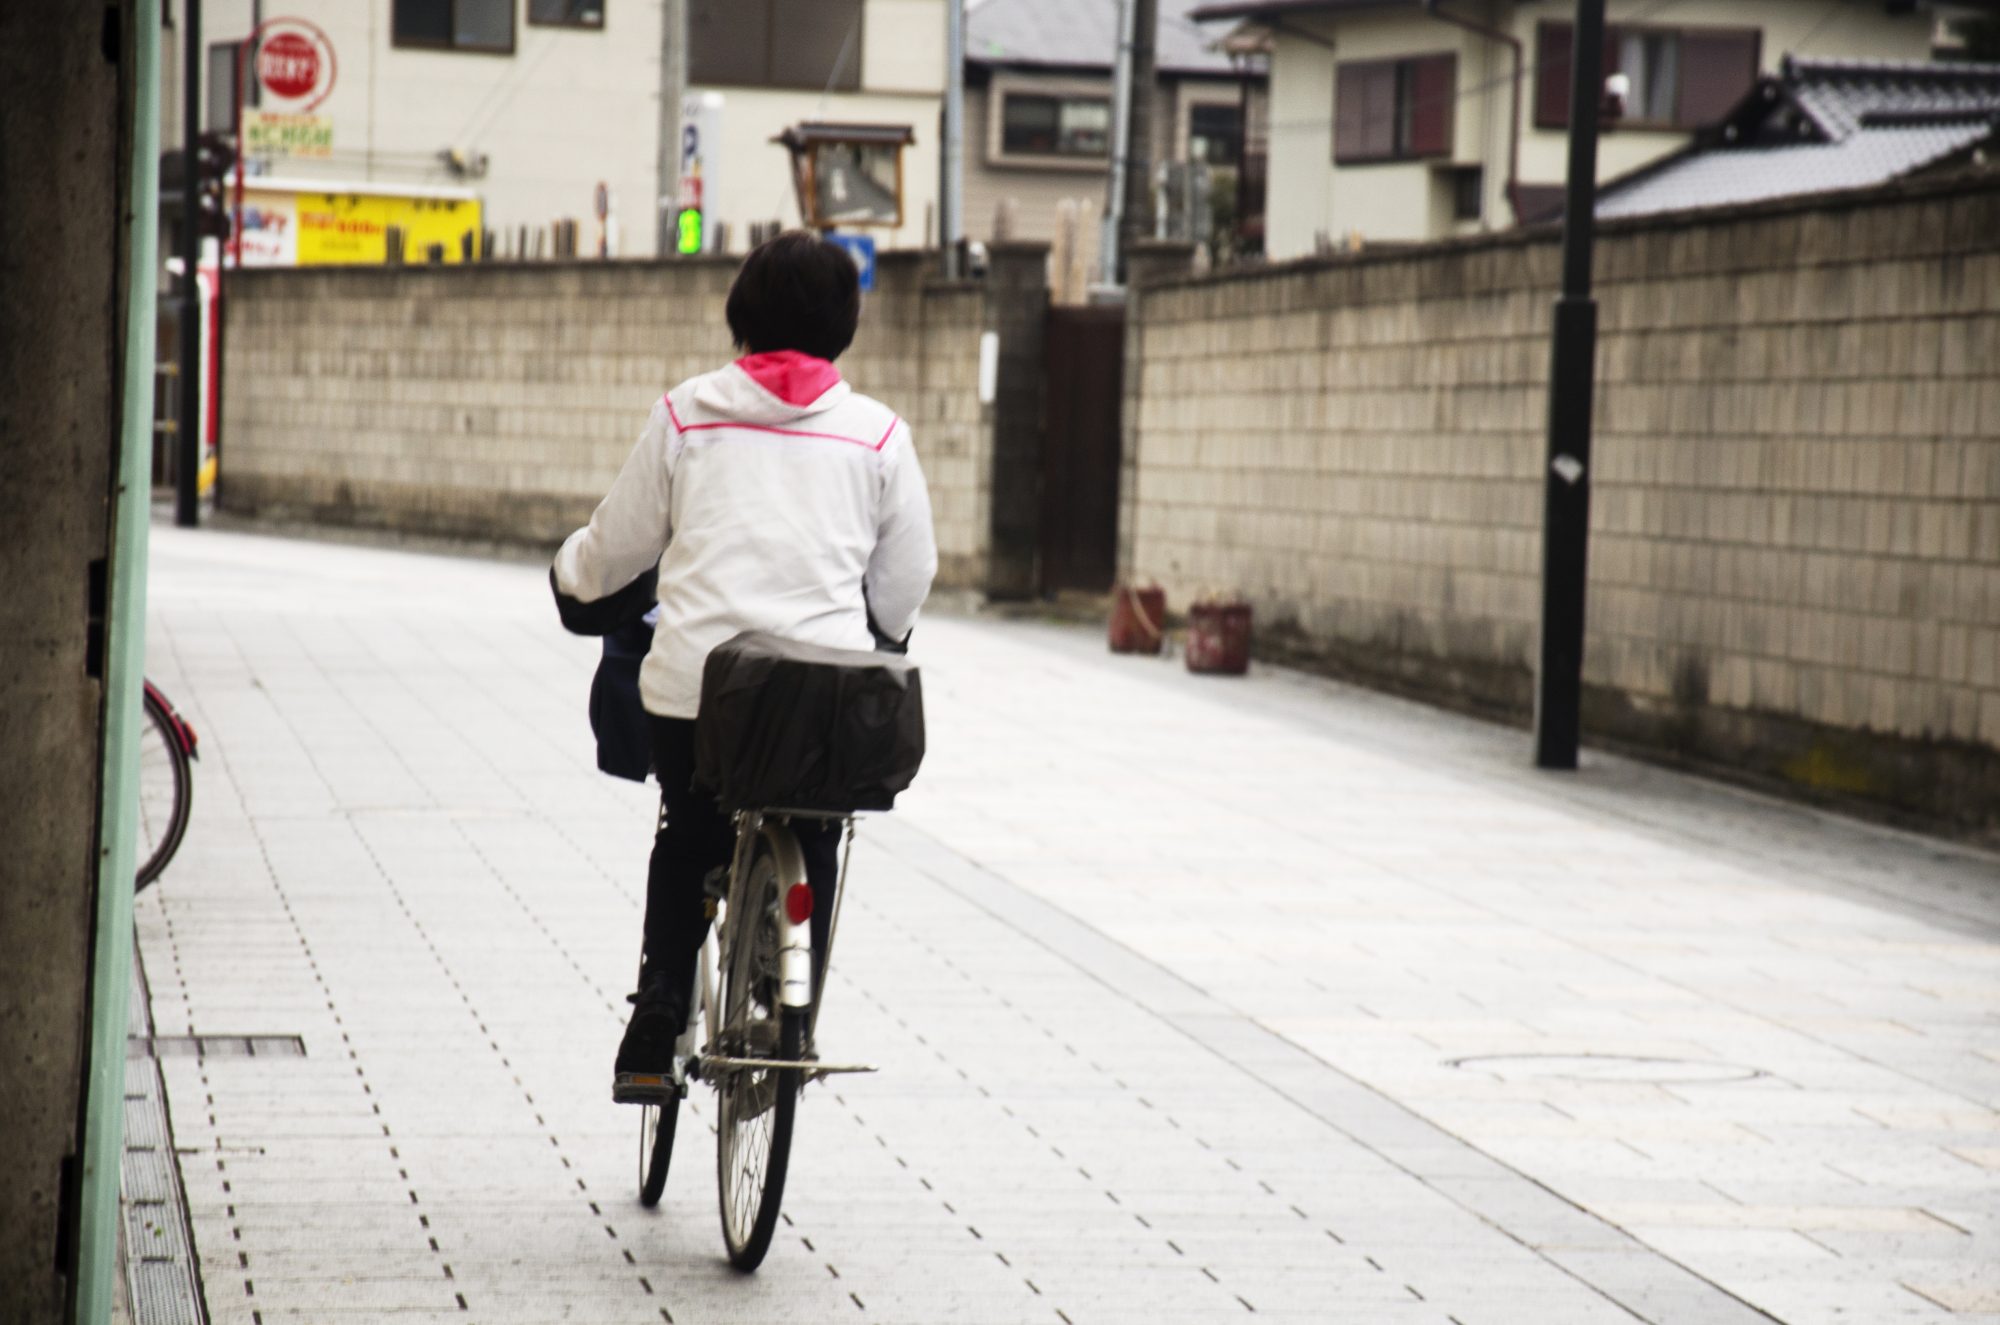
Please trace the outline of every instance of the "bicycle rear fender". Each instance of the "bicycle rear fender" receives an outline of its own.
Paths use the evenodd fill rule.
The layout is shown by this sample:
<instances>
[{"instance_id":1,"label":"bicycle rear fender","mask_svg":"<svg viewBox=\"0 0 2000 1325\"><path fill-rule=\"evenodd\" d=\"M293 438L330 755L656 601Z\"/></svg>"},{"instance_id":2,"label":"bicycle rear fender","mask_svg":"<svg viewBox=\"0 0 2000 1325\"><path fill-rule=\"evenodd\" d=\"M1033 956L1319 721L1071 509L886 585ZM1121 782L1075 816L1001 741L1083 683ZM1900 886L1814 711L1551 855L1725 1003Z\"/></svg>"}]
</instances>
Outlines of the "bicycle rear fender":
<instances>
[{"instance_id":1,"label":"bicycle rear fender","mask_svg":"<svg viewBox=\"0 0 2000 1325\"><path fill-rule=\"evenodd\" d=\"M809 918L794 922L788 902L793 887L808 887L804 858L796 837L788 826L767 823L762 830L776 869L778 904L780 1000L783 1007L806 1008L810 1006L812 994L811 926Z\"/></svg>"}]
</instances>

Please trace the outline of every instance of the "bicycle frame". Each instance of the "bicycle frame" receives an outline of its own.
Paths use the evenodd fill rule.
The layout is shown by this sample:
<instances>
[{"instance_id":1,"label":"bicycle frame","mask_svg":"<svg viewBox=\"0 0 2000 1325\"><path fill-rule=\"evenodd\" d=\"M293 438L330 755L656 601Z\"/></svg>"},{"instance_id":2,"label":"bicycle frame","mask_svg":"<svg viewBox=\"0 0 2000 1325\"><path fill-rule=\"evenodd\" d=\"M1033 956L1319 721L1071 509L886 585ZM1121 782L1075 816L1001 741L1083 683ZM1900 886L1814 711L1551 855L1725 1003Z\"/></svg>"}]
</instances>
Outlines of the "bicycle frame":
<instances>
[{"instance_id":1,"label":"bicycle frame","mask_svg":"<svg viewBox=\"0 0 2000 1325\"><path fill-rule=\"evenodd\" d=\"M718 924L711 924L698 961L698 996L675 1050L678 1058L702 1065L703 1076L710 1067L725 1070L792 1065L767 1061L726 1057L713 1053L724 1032L720 1002L724 976L719 929L742 912L752 859L760 837L769 844L778 874L780 1002L783 1007L808 1009L808 1031L815 1029L846 881L854 833L852 816L839 816L847 825L846 846L836 880L826 944L816 979L813 971L811 918L794 922L784 900L791 887L809 882L796 837L774 820L774 816L830 819L836 816L790 812L744 811L736 815L737 838ZM873 1069L818 1067L816 1071Z\"/></svg>"},{"instance_id":2,"label":"bicycle frame","mask_svg":"<svg viewBox=\"0 0 2000 1325\"><path fill-rule=\"evenodd\" d=\"M166 717L169 730L181 749L192 759L199 759L198 738L192 726L178 712L164 694L148 678L143 683L143 692L156 702Z\"/></svg>"}]
</instances>

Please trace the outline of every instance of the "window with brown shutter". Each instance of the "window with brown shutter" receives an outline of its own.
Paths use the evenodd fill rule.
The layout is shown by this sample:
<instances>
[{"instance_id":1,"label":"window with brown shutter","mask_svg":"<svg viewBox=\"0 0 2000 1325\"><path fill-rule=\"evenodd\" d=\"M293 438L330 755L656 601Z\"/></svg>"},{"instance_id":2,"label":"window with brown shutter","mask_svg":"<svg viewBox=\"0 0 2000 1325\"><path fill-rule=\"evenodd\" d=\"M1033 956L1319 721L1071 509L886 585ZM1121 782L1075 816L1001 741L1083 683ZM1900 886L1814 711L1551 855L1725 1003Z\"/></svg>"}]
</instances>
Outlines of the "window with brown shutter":
<instances>
[{"instance_id":1,"label":"window with brown shutter","mask_svg":"<svg viewBox=\"0 0 2000 1325\"><path fill-rule=\"evenodd\" d=\"M1336 70L1335 159L1337 163L1354 163L1394 158L1396 65L1394 61L1341 63Z\"/></svg>"},{"instance_id":2,"label":"window with brown shutter","mask_svg":"<svg viewBox=\"0 0 2000 1325\"><path fill-rule=\"evenodd\" d=\"M1447 155L1451 152L1456 105L1456 55L1444 54L1391 60L1341 63L1336 68L1334 158L1338 164L1362 164Z\"/></svg>"},{"instance_id":3,"label":"window with brown shutter","mask_svg":"<svg viewBox=\"0 0 2000 1325\"><path fill-rule=\"evenodd\" d=\"M1754 84L1759 64L1761 33L1755 29L1683 29L1613 24L1607 28L1603 64L1604 74L1624 73L1631 84L1622 122L1626 127L1690 129L1718 121ZM1538 25L1535 94L1535 127L1545 129L1568 128L1573 31L1568 23L1544 22Z\"/></svg>"},{"instance_id":4,"label":"window with brown shutter","mask_svg":"<svg viewBox=\"0 0 2000 1325\"><path fill-rule=\"evenodd\" d=\"M1569 122L1569 111L1573 30L1568 23L1545 22L1538 24L1536 45L1535 126L1546 129L1566 129Z\"/></svg>"},{"instance_id":5,"label":"window with brown shutter","mask_svg":"<svg viewBox=\"0 0 2000 1325\"><path fill-rule=\"evenodd\" d=\"M1685 127L1701 127L1719 122L1744 96L1757 80L1761 49L1760 34L1753 30L1690 30L1682 33L1678 122Z\"/></svg>"},{"instance_id":6,"label":"window with brown shutter","mask_svg":"<svg viewBox=\"0 0 2000 1325\"><path fill-rule=\"evenodd\" d=\"M1415 157L1449 155L1452 148L1456 98L1455 75L1455 55L1445 54L1406 61L1403 74L1408 110L1407 150L1400 154Z\"/></svg>"}]
</instances>

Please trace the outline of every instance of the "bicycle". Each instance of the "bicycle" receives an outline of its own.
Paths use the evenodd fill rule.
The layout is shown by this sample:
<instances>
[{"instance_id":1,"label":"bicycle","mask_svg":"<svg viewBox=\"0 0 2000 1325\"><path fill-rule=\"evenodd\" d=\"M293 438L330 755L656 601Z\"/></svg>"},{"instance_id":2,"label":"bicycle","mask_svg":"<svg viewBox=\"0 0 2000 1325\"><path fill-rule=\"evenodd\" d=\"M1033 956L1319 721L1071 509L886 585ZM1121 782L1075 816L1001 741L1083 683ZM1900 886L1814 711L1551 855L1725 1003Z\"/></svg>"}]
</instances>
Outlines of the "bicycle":
<instances>
[{"instance_id":1,"label":"bicycle","mask_svg":"<svg viewBox=\"0 0 2000 1325\"><path fill-rule=\"evenodd\" d=\"M641 1100L640 1200L647 1207L659 1202L670 1166L679 1105L691 1080L705 1081L717 1090L717 1168L720 1213L728 1259L739 1271L755 1271L770 1248L786 1183L798 1097L805 1084L834 1074L876 1071L872 1065L822 1063L814 1050L816 1027L851 862L855 820L863 812L887 810L916 774L924 751L921 678L898 644L873 653L826 648L746 631L712 651L705 665L696 739L696 781L713 789L736 830L730 861L703 881L710 924L696 966L687 1023L675 1045L671 1076L620 1078L655 1098ZM827 897L815 896L799 831L806 824L837 825L847 838Z\"/></svg>"},{"instance_id":2,"label":"bicycle","mask_svg":"<svg viewBox=\"0 0 2000 1325\"><path fill-rule=\"evenodd\" d=\"M198 758L198 739L192 726L179 715L163 694L149 679L143 683L143 723L140 734L138 790L138 866L135 891L142 890L159 877L181 844L191 816L192 761Z\"/></svg>"},{"instance_id":3,"label":"bicycle","mask_svg":"<svg viewBox=\"0 0 2000 1325\"><path fill-rule=\"evenodd\" d=\"M639 1198L648 1208L660 1201L670 1165L680 1101L694 1079L713 1085L718 1095L717 1160L720 1211L728 1260L740 1271L755 1271L766 1255L779 1218L799 1094L806 1083L829 1075L876 1071L873 1065L821 1063L813 1055L814 1032L851 856L855 815L792 810L738 811L736 847L726 876L710 880L711 931L704 941L689 1021L676 1046L674 1078L660 1080L661 1100L642 1106ZM803 819L843 824L847 844L833 889L825 941L815 954L810 923L817 904L792 822Z\"/></svg>"}]
</instances>

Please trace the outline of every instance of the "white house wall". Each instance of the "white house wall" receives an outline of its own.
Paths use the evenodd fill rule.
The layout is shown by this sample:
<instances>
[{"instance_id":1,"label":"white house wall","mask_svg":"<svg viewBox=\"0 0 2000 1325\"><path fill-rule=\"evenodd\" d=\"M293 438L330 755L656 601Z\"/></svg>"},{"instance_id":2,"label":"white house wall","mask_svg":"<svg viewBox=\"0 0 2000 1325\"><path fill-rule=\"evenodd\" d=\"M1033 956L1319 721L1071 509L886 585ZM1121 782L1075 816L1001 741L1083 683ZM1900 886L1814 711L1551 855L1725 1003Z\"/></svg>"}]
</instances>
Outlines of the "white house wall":
<instances>
[{"instance_id":1,"label":"white house wall","mask_svg":"<svg viewBox=\"0 0 2000 1325\"><path fill-rule=\"evenodd\" d=\"M1309 38L1282 30L1274 37L1270 67L1270 107L1266 217L1266 250L1272 258L1288 258L1312 253L1318 233L1333 234L1332 108L1334 104L1334 54ZM1288 22L1287 28L1314 32L1326 27L1303 15Z\"/></svg>"},{"instance_id":2,"label":"white house wall","mask_svg":"<svg viewBox=\"0 0 2000 1325\"><path fill-rule=\"evenodd\" d=\"M1679 27L1763 27L1759 67L1773 73L1787 53L1829 58L1920 60L1930 56L1932 29L1928 14L1888 15L1883 4L1857 3L1828 4L1825 0L1761 0L1753 5L1725 0L1682 0L1652 22ZM1598 177L1601 181L1625 174L1686 145L1688 134L1668 131L1614 130L1600 139ZM1535 182L1561 183L1566 169L1566 140L1562 133L1534 130L1531 94L1524 112L1522 177ZM1553 16L1526 5L1519 10L1515 22L1532 64L1536 22ZM1628 12L1645 12L1646 4L1612 3L1609 20L1615 23Z\"/></svg>"},{"instance_id":3,"label":"white house wall","mask_svg":"<svg viewBox=\"0 0 2000 1325\"><path fill-rule=\"evenodd\" d=\"M874 93L918 93L941 99L944 84L947 12L943 0L866 0L864 22L863 88Z\"/></svg>"},{"instance_id":4,"label":"white house wall","mask_svg":"<svg viewBox=\"0 0 2000 1325\"><path fill-rule=\"evenodd\" d=\"M287 160L277 167L286 177L469 186L483 199L485 227L508 234L566 217L577 221L580 246L594 242L594 187L601 180L611 187L625 257L654 253L662 2L658 0L606 0L602 29L532 26L518 0L513 55L393 47L390 38L390 0L292 0L281 11L324 28L337 53L338 83L318 112L334 120L334 153L324 161ZM944 0L867 0L864 12L863 92L830 94L758 88L724 88L723 156L707 215L729 225L737 252L752 221L798 221L786 152L768 141L790 124L809 119L909 124L918 140L905 154L905 226L879 235L885 246L921 245L938 190L937 129L944 70ZM249 0L205 0L203 45L242 39L251 27ZM486 174L461 181L437 157L449 147L486 156ZM174 51L175 85L167 89L166 143L178 143L178 50Z\"/></svg>"},{"instance_id":5,"label":"white house wall","mask_svg":"<svg viewBox=\"0 0 2000 1325\"><path fill-rule=\"evenodd\" d=\"M1505 46L1409 9L1327 16L1308 13L1288 16L1275 35L1272 57L1270 179L1267 207L1267 253L1276 260L1307 255L1322 241L1339 245L1357 231L1366 242L1414 241L1509 225L1513 219L1504 194L1508 170L1507 115L1511 96L1512 58ZM1458 99L1450 161L1433 160L1340 167L1333 163L1334 68L1337 62L1448 52L1458 54ZM1633 20L1683 27L1762 27L1761 67L1773 71L1786 53L1848 58L1921 59L1929 55L1931 28L1926 14L1890 16L1880 4L1795 0L1761 0L1754 4L1712 0L1682 0L1663 12L1656 0L1611 0L1608 21ZM1453 12L1507 29L1523 42L1520 179L1531 184L1561 184L1566 166L1566 135L1534 128L1535 31L1538 22L1569 17L1559 5L1458 6ZM1614 129L1600 140L1599 179L1622 175L1685 145L1687 133ZM1482 222L1452 221L1448 195L1433 186L1433 172L1444 164L1483 165Z\"/></svg>"}]
</instances>

